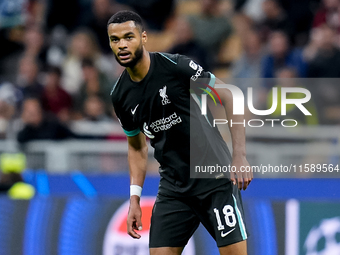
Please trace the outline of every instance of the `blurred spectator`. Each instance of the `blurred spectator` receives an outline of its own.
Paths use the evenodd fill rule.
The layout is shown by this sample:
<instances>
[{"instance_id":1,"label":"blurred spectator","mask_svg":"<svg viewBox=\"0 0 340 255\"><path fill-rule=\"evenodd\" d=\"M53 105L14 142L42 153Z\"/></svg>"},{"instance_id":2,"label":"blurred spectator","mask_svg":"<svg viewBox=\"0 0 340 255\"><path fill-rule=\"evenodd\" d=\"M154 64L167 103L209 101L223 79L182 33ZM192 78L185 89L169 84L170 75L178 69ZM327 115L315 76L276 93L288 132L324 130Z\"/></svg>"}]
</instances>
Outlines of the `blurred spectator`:
<instances>
[{"instance_id":1,"label":"blurred spectator","mask_svg":"<svg viewBox=\"0 0 340 255\"><path fill-rule=\"evenodd\" d=\"M6 139L13 138L15 134L15 130L13 121L16 115L17 111L17 106L18 102L22 100L22 95L20 91L13 85L9 83L3 83L1 84L0 85L0 139Z\"/></svg>"},{"instance_id":2,"label":"blurred spectator","mask_svg":"<svg viewBox=\"0 0 340 255\"><path fill-rule=\"evenodd\" d=\"M304 55L308 62L308 77L327 78L331 78L340 77L339 64L340 66L340 54L339 50L335 45L335 31L326 25L321 25L321 26L313 28L311 35L311 40L304 51ZM320 114L319 115L320 123L327 125L338 124L340 123L340 103L339 105L340 92L338 79L310 79L310 83L309 88L312 94L318 95L315 98Z\"/></svg>"},{"instance_id":3,"label":"blurred spectator","mask_svg":"<svg viewBox=\"0 0 340 255\"><path fill-rule=\"evenodd\" d=\"M142 0L144 1L136 0L117 0L117 2L121 4L125 4L131 7L142 17L146 24L149 30L163 30L166 24L166 22L172 14L174 9L175 0Z\"/></svg>"},{"instance_id":4,"label":"blurred spectator","mask_svg":"<svg viewBox=\"0 0 340 255\"><path fill-rule=\"evenodd\" d=\"M26 57L35 59L44 66L46 62L46 48L44 36L43 32L38 26L34 25L35 26L18 27L2 31L0 33L1 46L0 51L0 74L3 78L3 80L8 81L14 83L16 82L16 74L13 70L17 69L21 58Z\"/></svg>"},{"instance_id":5,"label":"blurred spectator","mask_svg":"<svg viewBox=\"0 0 340 255\"><path fill-rule=\"evenodd\" d=\"M4 83L0 83L0 100L8 103L13 105L17 105L21 100L22 102L23 97L22 93L19 88L18 88L14 85L12 83L6 82L2 82Z\"/></svg>"},{"instance_id":6,"label":"blurred spectator","mask_svg":"<svg viewBox=\"0 0 340 255\"><path fill-rule=\"evenodd\" d=\"M28 11L27 8L28 0L2 0L1 2L0 15L0 28L11 27L19 26L20 25L24 25Z\"/></svg>"},{"instance_id":7,"label":"blurred spectator","mask_svg":"<svg viewBox=\"0 0 340 255\"><path fill-rule=\"evenodd\" d=\"M92 5L92 17L89 23L89 27L95 34L99 44L100 48L103 53L107 54L111 53L111 49L110 49L108 41L107 28L107 22L112 15L119 10L119 7L113 2L115 1L105 0L93 0Z\"/></svg>"},{"instance_id":8,"label":"blurred spectator","mask_svg":"<svg viewBox=\"0 0 340 255\"><path fill-rule=\"evenodd\" d=\"M30 141L41 140L52 140L56 141L68 139L105 139L108 137L106 135L98 134L81 134L75 133L66 126L51 116L45 115L38 99L31 98L30 99L26 99L23 103L21 118L21 120L24 125L21 131L18 132L17 139L19 143L25 143Z\"/></svg>"},{"instance_id":9,"label":"blurred spectator","mask_svg":"<svg viewBox=\"0 0 340 255\"><path fill-rule=\"evenodd\" d=\"M18 103L22 99L22 95L20 91L15 86L10 83L1 83L0 86L0 139L8 138L12 138L15 131L13 127L13 120L15 117L17 112L16 108Z\"/></svg>"},{"instance_id":10,"label":"blurred spectator","mask_svg":"<svg viewBox=\"0 0 340 255\"><path fill-rule=\"evenodd\" d=\"M289 43L287 36L284 32L280 31L272 32L269 38L269 53L263 58L262 63L262 76L265 78L273 78L276 71L280 69L285 67L289 67L294 68L297 72L298 77L306 77L307 66L304 60L302 55L302 51L298 49L291 49Z\"/></svg>"},{"instance_id":11,"label":"blurred spectator","mask_svg":"<svg viewBox=\"0 0 340 255\"><path fill-rule=\"evenodd\" d=\"M37 62L34 58L30 57L24 57L20 60L19 64L19 68L17 76L17 81L16 83L22 92L24 98L28 98L33 97L37 98L40 100L42 99L43 87L39 81L38 82L39 67Z\"/></svg>"},{"instance_id":12,"label":"blurred spectator","mask_svg":"<svg viewBox=\"0 0 340 255\"><path fill-rule=\"evenodd\" d=\"M0 29L0 40L1 44L0 51L0 82L7 81L12 83L16 83L16 72L12 70L16 70L20 59L22 57L22 53L24 49L23 41L24 35L24 31L23 27L15 27L11 28Z\"/></svg>"},{"instance_id":13,"label":"blurred spectator","mask_svg":"<svg viewBox=\"0 0 340 255\"><path fill-rule=\"evenodd\" d=\"M45 111L52 113L62 122L67 122L70 117L70 112L72 105L72 99L70 95L62 88L60 84L61 80L61 76L62 76L60 68L51 66L48 70L46 76L46 82L44 86L42 101L43 107Z\"/></svg>"},{"instance_id":14,"label":"blurred spectator","mask_svg":"<svg viewBox=\"0 0 340 255\"><path fill-rule=\"evenodd\" d=\"M256 31L249 31L246 36L242 42L244 51L241 56L233 65L232 72L232 76L235 78L261 78L261 60L263 56L263 49L261 39L259 35Z\"/></svg>"},{"instance_id":15,"label":"blurred spectator","mask_svg":"<svg viewBox=\"0 0 340 255\"><path fill-rule=\"evenodd\" d=\"M277 0L266 0L262 3L262 7L264 14L265 18L264 19L259 25L259 29L263 40L267 41L270 35L273 31L280 30L287 34L289 39L290 38L292 37L292 32L293 24L290 24L287 16L285 12Z\"/></svg>"},{"instance_id":16,"label":"blurred spectator","mask_svg":"<svg viewBox=\"0 0 340 255\"><path fill-rule=\"evenodd\" d=\"M0 173L0 194L5 191L11 199L30 199L34 197L35 193L35 189L32 185L25 183L22 177L21 172L25 169L26 165L26 158L23 154L19 153L14 154L10 153L2 153L1 156L1 167L2 173Z\"/></svg>"},{"instance_id":17,"label":"blurred spectator","mask_svg":"<svg viewBox=\"0 0 340 255\"><path fill-rule=\"evenodd\" d=\"M281 88L286 87L303 87L303 84L298 83L297 74L296 70L289 67L285 67L276 71L276 88L278 89L277 94L277 106L275 111L271 115L271 117L276 118L281 117ZM290 119L295 119L299 125L318 125L318 114L316 106L312 97L308 102L304 103L304 107L312 114L310 115L306 115L294 104L286 104L286 113L285 118ZM300 99L305 97L305 95L297 92L287 93L286 96L287 99ZM267 108L265 109L270 109L273 103L273 93L269 91L267 99Z\"/></svg>"},{"instance_id":18,"label":"blurred spectator","mask_svg":"<svg viewBox=\"0 0 340 255\"><path fill-rule=\"evenodd\" d=\"M77 94L83 81L81 63L84 58L88 58L93 60L96 66L100 71L110 75L109 77L113 79L115 74L113 67L113 61L104 57L101 53L94 34L89 30L80 29L72 36L67 55L64 63L62 67L63 75L64 75L62 84L65 90L72 95Z\"/></svg>"},{"instance_id":19,"label":"blurred spectator","mask_svg":"<svg viewBox=\"0 0 340 255\"><path fill-rule=\"evenodd\" d=\"M19 132L17 138L20 143L23 143L34 140L60 140L70 138L77 138L77 135L75 134L66 127L56 120L49 118L45 116L39 100L32 98L24 100L23 104L22 109L21 119L24 125L23 129Z\"/></svg>"},{"instance_id":20,"label":"blurred spectator","mask_svg":"<svg viewBox=\"0 0 340 255\"><path fill-rule=\"evenodd\" d=\"M15 105L9 103L0 99L0 139L4 139L7 138L7 134L9 130L10 122L15 113Z\"/></svg>"},{"instance_id":21,"label":"blurred spectator","mask_svg":"<svg viewBox=\"0 0 340 255\"><path fill-rule=\"evenodd\" d=\"M14 106L7 103L8 102L2 101L0 99L0 139L2 139L6 138L9 121L12 117L13 116L15 111L15 107L12 107Z\"/></svg>"},{"instance_id":22,"label":"blurred spectator","mask_svg":"<svg viewBox=\"0 0 340 255\"><path fill-rule=\"evenodd\" d=\"M218 60L218 54L224 41L230 36L232 29L231 23L228 18L219 13L219 9L218 9L220 1L218 0L201 0L201 13L197 15L189 16L189 22L192 28L194 34L194 38L200 46L204 48L207 52L209 57L209 62L215 65Z\"/></svg>"},{"instance_id":23,"label":"blurred spectator","mask_svg":"<svg viewBox=\"0 0 340 255\"><path fill-rule=\"evenodd\" d=\"M35 25L42 26L44 25L45 21L45 9L46 1L36 0L28 0L27 9L27 14L26 25L29 26Z\"/></svg>"},{"instance_id":24,"label":"blurred spectator","mask_svg":"<svg viewBox=\"0 0 340 255\"><path fill-rule=\"evenodd\" d=\"M313 23L313 27L318 27L323 25L327 25L334 29L338 32L340 32L340 4L339 0L322 0L322 2L321 6L316 13L314 17Z\"/></svg>"},{"instance_id":25,"label":"blurred spectator","mask_svg":"<svg viewBox=\"0 0 340 255\"><path fill-rule=\"evenodd\" d=\"M253 90L253 105L256 106L265 100L265 96L261 96L264 92L262 87L260 77L261 79L261 61L263 57L264 53L263 46L261 41L260 36L256 31L252 30L246 33L242 41L243 48L243 52L240 58L233 63L231 71L232 73L232 77L238 79L237 83L239 87L243 92L243 93L247 94L247 88L252 86Z\"/></svg>"},{"instance_id":26,"label":"blurred spectator","mask_svg":"<svg viewBox=\"0 0 340 255\"><path fill-rule=\"evenodd\" d=\"M167 52L174 54L178 53L179 54L185 55L191 58L201 65L205 70L210 70L207 61L207 54L205 50L200 46L197 43L194 39L192 30L186 18L180 17L176 19L174 32L176 37L176 44Z\"/></svg>"},{"instance_id":27,"label":"blurred spectator","mask_svg":"<svg viewBox=\"0 0 340 255\"><path fill-rule=\"evenodd\" d=\"M84 103L83 114L83 118L75 121L70 122L71 128L78 134L104 135L107 135L106 139L121 139L125 140L126 138L123 132L121 132L120 124L116 118L109 117L105 110L105 106L102 100L98 96L92 95L86 99Z\"/></svg>"},{"instance_id":28,"label":"blurred spectator","mask_svg":"<svg viewBox=\"0 0 340 255\"><path fill-rule=\"evenodd\" d=\"M50 0L46 2L46 30L51 31L56 25L61 25L66 28L69 32L74 30L78 24L79 16L81 11L80 4L81 1L75 0Z\"/></svg>"},{"instance_id":29,"label":"blurred spectator","mask_svg":"<svg viewBox=\"0 0 340 255\"><path fill-rule=\"evenodd\" d=\"M84 111L84 119L87 120L95 122L110 122L114 120L112 119L107 116L105 106L102 100L98 96L92 95L85 99L83 113Z\"/></svg>"},{"instance_id":30,"label":"blurred spectator","mask_svg":"<svg viewBox=\"0 0 340 255\"><path fill-rule=\"evenodd\" d=\"M309 59L308 77L326 77L331 78L340 77L340 53L339 49L335 45L335 38L336 38L334 30L326 25L319 27L314 29L312 40L314 40L309 47L314 47L314 49L310 48L306 50L314 50L315 54L309 54Z\"/></svg>"},{"instance_id":31,"label":"blurred spectator","mask_svg":"<svg viewBox=\"0 0 340 255\"><path fill-rule=\"evenodd\" d=\"M322 34L322 27L316 27L318 28L313 28L310 32L310 39L307 45L304 47L303 52L304 60L305 58L306 62L309 62L314 59L319 50L321 46L323 41Z\"/></svg>"},{"instance_id":32,"label":"blurred spectator","mask_svg":"<svg viewBox=\"0 0 340 255\"><path fill-rule=\"evenodd\" d=\"M25 57L29 57L35 59L37 59L42 66L46 66L46 53L45 36L43 32L39 27L36 26L26 27L24 38L24 41L23 41L25 49L23 53Z\"/></svg>"},{"instance_id":33,"label":"blurred spectator","mask_svg":"<svg viewBox=\"0 0 340 255\"><path fill-rule=\"evenodd\" d=\"M14 83L16 82L16 72L12 72L19 67L20 59L27 58L36 59L43 67L46 63L46 50L45 37L42 30L37 26L28 26L25 28L14 28L6 32L0 33L1 38L1 34L5 37L0 39L1 40L0 59L0 74L3 78L4 81L8 81ZM1 53L2 49L5 52Z\"/></svg>"},{"instance_id":34,"label":"blurred spectator","mask_svg":"<svg viewBox=\"0 0 340 255\"><path fill-rule=\"evenodd\" d=\"M61 26L66 29L69 33L73 33L75 31L80 27L84 27L88 26L91 20L92 16L92 0L47 0L49 1L42 1L45 2L46 15L46 27L47 31L52 31L56 27Z\"/></svg>"},{"instance_id":35,"label":"blurred spectator","mask_svg":"<svg viewBox=\"0 0 340 255\"><path fill-rule=\"evenodd\" d=\"M319 4L320 0L279 0L282 7L285 11L287 15L290 28L289 27L289 31L293 34L290 35L292 42L294 46L301 47L308 43L309 36L309 32L312 26L314 14L314 9L315 11L317 5Z\"/></svg>"},{"instance_id":36,"label":"blurred spectator","mask_svg":"<svg viewBox=\"0 0 340 255\"><path fill-rule=\"evenodd\" d=\"M48 65L61 67L64 61L66 54L66 48L65 41L69 40L66 29L64 27L60 26L56 26L51 32L49 38L49 44L47 50L46 57L46 61Z\"/></svg>"},{"instance_id":37,"label":"blurred spectator","mask_svg":"<svg viewBox=\"0 0 340 255\"><path fill-rule=\"evenodd\" d=\"M234 0L234 8L236 13L243 13L253 20L253 21L257 23L262 21L264 18L264 14L262 6L265 0Z\"/></svg>"},{"instance_id":38,"label":"blurred spectator","mask_svg":"<svg viewBox=\"0 0 340 255\"><path fill-rule=\"evenodd\" d=\"M94 63L91 59L85 58L82 62L82 66L84 81L81 86L79 93L75 96L75 103L74 107L76 111L81 112L84 106L85 101L92 96L96 96L102 100L104 104L104 108L106 112L110 112L112 108L111 100L109 94L110 94L111 86L108 79L107 79L106 75L101 72L95 67Z\"/></svg>"}]
</instances>

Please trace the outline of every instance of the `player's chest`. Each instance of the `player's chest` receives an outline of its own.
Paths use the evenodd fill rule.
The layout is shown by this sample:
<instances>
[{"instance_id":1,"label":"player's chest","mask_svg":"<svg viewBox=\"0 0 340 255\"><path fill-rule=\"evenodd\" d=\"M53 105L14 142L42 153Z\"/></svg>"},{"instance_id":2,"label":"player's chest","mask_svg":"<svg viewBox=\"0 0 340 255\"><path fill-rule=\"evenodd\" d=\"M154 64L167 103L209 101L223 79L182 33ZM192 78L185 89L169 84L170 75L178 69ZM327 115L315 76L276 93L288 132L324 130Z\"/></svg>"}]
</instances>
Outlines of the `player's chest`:
<instances>
[{"instance_id":1,"label":"player's chest","mask_svg":"<svg viewBox=\"0 0 340 255\"><path fill-rule=\"evenodd\" d=\"M146 84L137 88L135 87L130 92L127 98L129 107L126 112L131 116L133 122L139 126L143 130L149 131L156 135L162 131L166 131L182 121L183 117L183 109L189 108L189 91L184 84L174 77L169 77L165 76L154 80L151 80Z\"/></svg>"},{"instance_id":2,"label":"player's chest","mask_svg":"<svg viewBox=\"0 0 340 255\"><path fill-rule=\"evenodd\" d=\"M170 76L167 76L156 79L151 79L146 83L134 87L130 89L126 96L126 104L127 108L130 108L130 112L134 115L135 120L141 119L147 116L161 115L167 112L171 111L184 104L188 101L189 91L185 87L179 80L174 77Z\"/></svg>"}]
</instances>

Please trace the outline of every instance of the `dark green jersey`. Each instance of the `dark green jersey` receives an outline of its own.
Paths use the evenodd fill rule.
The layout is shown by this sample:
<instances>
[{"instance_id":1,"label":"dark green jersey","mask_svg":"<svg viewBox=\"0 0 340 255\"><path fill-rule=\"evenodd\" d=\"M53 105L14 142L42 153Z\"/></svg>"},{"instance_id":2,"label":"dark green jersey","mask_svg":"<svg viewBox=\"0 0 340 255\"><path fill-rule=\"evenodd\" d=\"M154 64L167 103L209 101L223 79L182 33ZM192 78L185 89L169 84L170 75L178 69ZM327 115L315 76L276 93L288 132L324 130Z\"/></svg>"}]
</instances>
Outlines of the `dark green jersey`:
<instances>
[{"instance_id":1,"label":"dark green jersey","mask_svg":"<svg viewBox=\"0 0 340 255\"><path fill-rule=\"evenodd\" d=\"M161 178L159 192L174 195L198 195L228 182L226 178L216 179L213 174L210 179L190 178L190 172L195 166L212 165L229 165L231 161L230 153L226 145L216 127L212 127L211 116L202 116L198 101L190 92L190 81L197 81L197 90L193 88L197 92L201 91L198 87L204 87L204 83L213 87L215 82L215 76L209 72L204 71L203 68L185 56L162 53L150 53L151 64L148 73L141 82L133 82L125 69L111 92L112 100L115 111L127 136L136 136L140 131L150 138L150 143L155 149L154 156L160 165L160 171Z\"/></svg>"}]
</instances>

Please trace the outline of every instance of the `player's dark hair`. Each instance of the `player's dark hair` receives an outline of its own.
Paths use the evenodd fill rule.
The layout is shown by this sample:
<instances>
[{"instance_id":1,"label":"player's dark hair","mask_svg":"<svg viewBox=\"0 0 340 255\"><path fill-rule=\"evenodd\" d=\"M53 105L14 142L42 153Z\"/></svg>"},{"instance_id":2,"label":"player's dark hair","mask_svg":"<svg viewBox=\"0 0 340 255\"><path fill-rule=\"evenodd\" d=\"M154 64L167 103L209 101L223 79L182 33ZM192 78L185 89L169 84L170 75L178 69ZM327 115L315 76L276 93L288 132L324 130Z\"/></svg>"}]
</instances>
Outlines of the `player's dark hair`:
<instances>
[{"instance_id":1,"label":"player's dark hair","mask_svg":"<svg viewBox=\"0 0 340 255\"><path fill-rule=\"evenodd\" d=\"M141 33L142 32L144 31L144 28L142 20L140 16L136 13L132 11L124 10L116 13L108 20L107 27L111 24L114 23L123 23L129 21L134 21L135 24Z\"/></svg>"}]
</instances>

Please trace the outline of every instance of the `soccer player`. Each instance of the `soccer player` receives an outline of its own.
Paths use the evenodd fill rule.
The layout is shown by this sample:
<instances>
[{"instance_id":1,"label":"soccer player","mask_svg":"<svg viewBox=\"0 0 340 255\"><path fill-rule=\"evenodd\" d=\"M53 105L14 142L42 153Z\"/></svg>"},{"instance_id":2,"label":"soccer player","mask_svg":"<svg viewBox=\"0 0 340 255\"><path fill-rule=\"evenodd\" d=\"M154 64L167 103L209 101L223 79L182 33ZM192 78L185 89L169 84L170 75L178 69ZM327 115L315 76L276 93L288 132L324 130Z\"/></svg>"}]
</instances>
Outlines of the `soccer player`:
<instances>
[{"instance_id":1,"label":"soccer player","mask_svg":"<svg viewBox=\"0 0 340 255\"><path fill-rule=\"evenodd\" d=\"M142 21L138 14L130 11L119 11L110 18L107 26L110 46L118 63L126 68L113 88L111 94L114 109L127 136L128 144L128 158L130 173L130 207L127 220L128 234L134 238L142 237L135 231L141 229L141 209L139 203L146 172L147 160L147 151L146 136L150 138L151 145L155 148L154 156L160 164L160 173L161 177L158 194L153 210L151 221L149 246L151 255L170 255L181 254L184 247L201 222L216 241L220 254L237 255L247 255L246 241L247 236L240 193L240 189L246 189L252 179L252 174L239 171L235 174L231 173L230 178L198 178L190 178L190 147L199 153L193 156L201 166L207 163L230 165L238 168L249 165L245 156L245 133L243 124L230 127L232 138L233 154L231 155L217 128L210 125L209 120L203 115L190 92L190 80L195 81L199 78L204 80L212 88L215 83L215 76L185 56L153 52L148 52L145 48L147 35L143 28ZM233 118L234 122L243 121L243 116L232 115L232 96L229 90L220 90L217 91L228 114L228 119Z\"/></svg>"}]
</instances>

